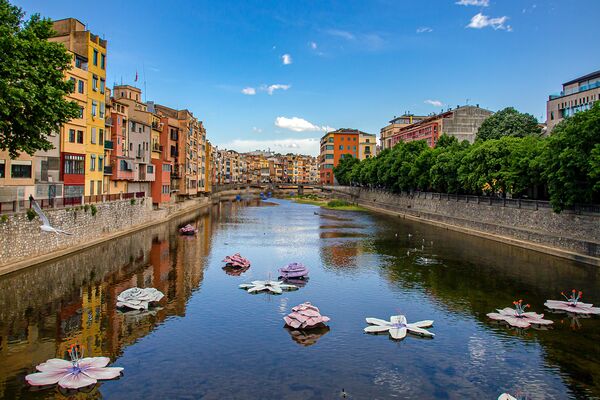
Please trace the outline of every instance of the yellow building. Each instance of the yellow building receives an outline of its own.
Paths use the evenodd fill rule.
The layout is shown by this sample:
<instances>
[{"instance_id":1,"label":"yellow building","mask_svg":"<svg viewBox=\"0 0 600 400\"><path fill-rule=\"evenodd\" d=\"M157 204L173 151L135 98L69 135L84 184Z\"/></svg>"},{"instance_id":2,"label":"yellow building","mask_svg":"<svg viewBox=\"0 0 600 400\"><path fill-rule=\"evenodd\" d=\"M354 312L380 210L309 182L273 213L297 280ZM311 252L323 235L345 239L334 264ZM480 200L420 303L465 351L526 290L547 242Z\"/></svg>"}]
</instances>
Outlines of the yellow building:
<instances>
[{"instance_id":1,"label":"yellow building","mask_svg":"<svg viewBox=\"0 0 600 400\"><path fill-rule=\"evenodd\" d=\"M106 111L105 102L106 73L107 61L107 42L88 31L83 23L73 18L68 18L52 22L56 35L50 40L62 43L72 52L88 63L84 64L87 68L87 87L86 99L87 107L85 111L86 129L84 140L85 154L85 174L84 195L103 194L103 187L104 165L105 115Z\"/></svg>"}]
</instances>

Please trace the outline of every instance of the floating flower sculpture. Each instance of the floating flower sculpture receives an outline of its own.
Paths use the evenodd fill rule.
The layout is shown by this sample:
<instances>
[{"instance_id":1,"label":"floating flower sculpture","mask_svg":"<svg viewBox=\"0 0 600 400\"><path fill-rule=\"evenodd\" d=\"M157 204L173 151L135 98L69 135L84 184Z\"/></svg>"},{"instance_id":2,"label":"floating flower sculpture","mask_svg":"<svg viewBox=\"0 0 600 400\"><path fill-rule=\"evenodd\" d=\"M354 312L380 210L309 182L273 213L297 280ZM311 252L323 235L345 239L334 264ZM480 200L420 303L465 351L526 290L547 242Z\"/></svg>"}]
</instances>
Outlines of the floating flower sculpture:
<instances>
[{"instance_id":1,"label":"floating flower sculpture","mask_svg":"<svg viewBox=\"0 0 600 400\"><path fill-rule=\"evenodd\" d=\"M164 296L164 294L155 288L146 288L142 289L137 287L134 287L121 292L117 298L117 307L124 307L139 310L147 310L150 302L159 302Z\"/></svg>"},{"instance_id":2,"label":"floating flower sculpture","mask_svg":"<svg viewBox=\"0 0 600 400\"><path fill-rule=\"evenodd\" d=\"M523 300L513 301L515 309L510 308L498 309L498 313L488 313L487 316L492 319L507 322L509 325L520 328L528 328L532 325L549 325L553 324L553 321L543 319L544 315L533 312L525 312L526 308L530 308L530 304L523 305Z\"/></svg>"},{"instance_id":3,"label":"floating flower sculpture","mask_svg":"<svg viewBox=\"0 0 600 400\"><path fill-rule=\"evenodd\" d=\"M498 398L498 400L517 400L517 398L516 398L511 395L507 393L502 393Z\"/></svg>"},{"instance_id":4,"label":"floating flower sculpture","mask_svg":"<svg viewBox=\"0 0 600 400\"><path fill-rule=\"evenodd\" d=\"M580 302L580 301L584 292L573 289L570 297L567 297L562 291L561 294L567 301L552 300L548 300L543 304L550 309L556 311L565 311L570 313L581 314L600 314L600 307L593 307L593 304Z\"/></svg>"},{"instance_id":5,"label":"floating flower sculpture","mask_svg":"<svg viewBox=\"0 0 600 400\"><path fill-rule=\"evenodd\" d=\"M390 321L374 318L366 318L366 323L372 324L363 330L368 333L379 333L388 332L391 337L398 340L404 339L408 333L426 337L434 337L435 335L425 329L430 327L434 324L432 320L426 320L408 324L406 317L403 315L390 316Z\"/></svg>"},{"instance_id":6,"label":"floating flower sculpture","mask_svg":"<svg viewBox=\"0 0 600 400\"><path fill-rule=\"evenodd\" d=\"M322 316L318 308L309 302L306 302L292 308L292 312L283 318L287 326L292 328L301 330L319 328L323 327L325 323L331 319L326 316Z\"/></svg>"},{"instance_id":7,"label":"floating flower sculpture","mask_svg":"<svg viewBox=\"0 0 600 400\"><path fill-rule=\"evenodd\" d=\"M107 357L89 357L83 358L83 352L78 345L72 345L68 352L72 361L61 359L50 359L36 367L39 372L30 374L25 377L26 381L33 386L42 386L58 384L61 387L67 389L77 389L95 384L100 380L104 380L113 379L119 377L123 368L119 367L106 367L111 360Z\"/></svg>"},{"instance_id":8,"label":"floating flower sculpture","mask_svg":"<svg viewBox=\"0 0 600 400\"><path fill-rule=\"evenodd\" d=\"M250 261L247 259L243 257L238 253L235 254L231 256L226 256L223 260L226 264L226 266L239 268L243 268L250 267Z\"/></svg>"},{"instance_id":9,"label":"floating flower sculpture","mask_svg":"<svg viewBox=\"0 0 600 400\"><path fill-rule=\"evenodd\" d=\"M242 284L238 287L244 289L249 293L256 293L265 291L277 294L281 294L285 290L294 290L299 288L294 285L285 284L281 281L274 281L269 280L265 281L253 281L248 284Z\"/></svg>"},{"instance_id":10,"label":"floating flower sculpture","mask_svg":"<svg viewBox=\"0 0 600 400\"><path fill-rule=\"evenodd\" d=\"M198 231L199 230L189 224L187 224L187 225L179 229L179 232L183 235L191 236L196 234Z\"/></svg>"},{"instance_id":11,"label":"floating flower sculpture","mask_svg":"<svg viewBox=\"0 0 600 400\"><path fill-rule=\"evenodd\" d=\"M293 280L300 279L304 279L308 278L308 274L309 272L308 268L301 263L294 262L287 265L279 269L280 274L280 278L283 278L284 280L295 279Z\"/></svg>"}]
</instances>

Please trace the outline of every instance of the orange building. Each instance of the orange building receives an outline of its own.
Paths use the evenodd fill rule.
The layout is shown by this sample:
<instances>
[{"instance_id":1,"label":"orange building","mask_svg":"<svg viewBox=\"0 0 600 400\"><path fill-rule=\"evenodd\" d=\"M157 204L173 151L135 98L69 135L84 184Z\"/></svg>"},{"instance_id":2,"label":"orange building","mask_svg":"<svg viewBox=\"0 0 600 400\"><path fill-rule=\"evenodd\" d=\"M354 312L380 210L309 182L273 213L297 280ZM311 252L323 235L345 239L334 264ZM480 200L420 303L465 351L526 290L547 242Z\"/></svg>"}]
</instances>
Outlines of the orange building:
<instances>
[{"instance_id":1,"label":"orange building","mask_svg":"<svg viewBox=\"0 0 600 400\"><path fill-rule=\"evenodd\" d=\"M320 183L326 185L330 185L334 184L334 179L333 168L338 165L340 159L344 156L351 156L355 158L362 159L366 156L360 150L360 144L368 138L371 142L375 143L375 135L366 133L356 129L346 129L342 128L328 133L321 138L320 147L319 165L320 179Z\"/></svg>"}]
</instances>

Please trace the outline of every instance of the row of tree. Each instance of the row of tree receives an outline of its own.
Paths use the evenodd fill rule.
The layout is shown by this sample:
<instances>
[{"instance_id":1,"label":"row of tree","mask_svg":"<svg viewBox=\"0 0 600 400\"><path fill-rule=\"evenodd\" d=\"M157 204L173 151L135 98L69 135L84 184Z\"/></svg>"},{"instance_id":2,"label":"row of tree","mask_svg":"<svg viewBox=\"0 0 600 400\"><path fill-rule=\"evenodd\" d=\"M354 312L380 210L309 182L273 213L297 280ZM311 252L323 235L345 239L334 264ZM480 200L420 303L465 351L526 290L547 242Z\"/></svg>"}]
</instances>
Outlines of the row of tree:
<instances>
[{"instance_id":1,"label":"row of tree","mask_svg":"<svg viewBox=\"0 0 600 400\"><path fill-rule=\"evenodd\" d=\"M424 140L402 143L383 151L376 157L360 161L346 155L333 170L337 180L341 184L383 188L394 192L407 191L431 191L447 193L507 196L523 198L549 199L556 213L575 204L600 202L600 102L590 110L578 113L557 125L549 136L541 137L537 124L531 124L530 118L512 109L504 110L487 119L478 132L478 139L472 145L465 141L459 143L456 138L444 135L440 137L435 148L429 148Z\"/></svg>"}]
</instances>

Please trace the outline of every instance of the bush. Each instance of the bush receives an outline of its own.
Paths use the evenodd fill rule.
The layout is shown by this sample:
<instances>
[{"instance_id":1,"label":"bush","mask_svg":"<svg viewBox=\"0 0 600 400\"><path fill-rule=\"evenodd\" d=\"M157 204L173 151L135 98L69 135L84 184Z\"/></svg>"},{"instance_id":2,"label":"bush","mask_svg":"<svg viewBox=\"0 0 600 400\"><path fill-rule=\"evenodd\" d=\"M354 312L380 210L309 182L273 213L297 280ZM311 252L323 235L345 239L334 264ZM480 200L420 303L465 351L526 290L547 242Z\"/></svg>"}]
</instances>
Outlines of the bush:
<instances>
[{"instance_id":1,"label":"bush","mask_svg":"<svg viewBox=\"0 0 600 400\"><path fill-rule=\"evenodd\" d=\"M26 213L28 220L31 221L36 217L36 212L32 209L28 209Z\"/></svg>"},{"instance_id":2,"label":"bush","mask_svg":"<svg viewBox=\"0 0 600 400\"><path fill-rule=\"evenodd\" d=\"M131 199L130 202L131 205L135 205L136 204L136 200L135 199Z\"/></svg>"},{"instance_id":3,"label":"bush","mask_svg":"<svg viewBox=\"0 0 600 400\"><path fill-rule=\"evenodd\" d=\"M87 212L90 208L91 207L87 204L85 204L84 207L84 211Z\"/></svg>"},{"instance_id":4,"label":"bush","mask_svg":"<svg viewBox=\"0 0 600 400\"><path fill-rule=\"evenodd\" d=\"M8 221L8 216L6 215L2 215L0 218L0 222L5 223Z\"/></svg>"},{"instance_id":5,"label":"bush","mask_svg":"<svg viewBox=\"0 0 600 400\"><path fill-rule=\"evenodd\" d=\"M97 214L97 207L95 205L91 205L90 207L91 211L91 215L94 216Z\"/></svg>"},{"instance_id":6,"label":"bush","mask_svg":"<svg viewBox=\"0 0 600 400\"><path fill-rule=\"evenodd\" d=\"M341 207L352 206L352 203L348 202L349 201L335 199L330 201L327 204L328 207Z\"/></svg>"}]
</instances>

